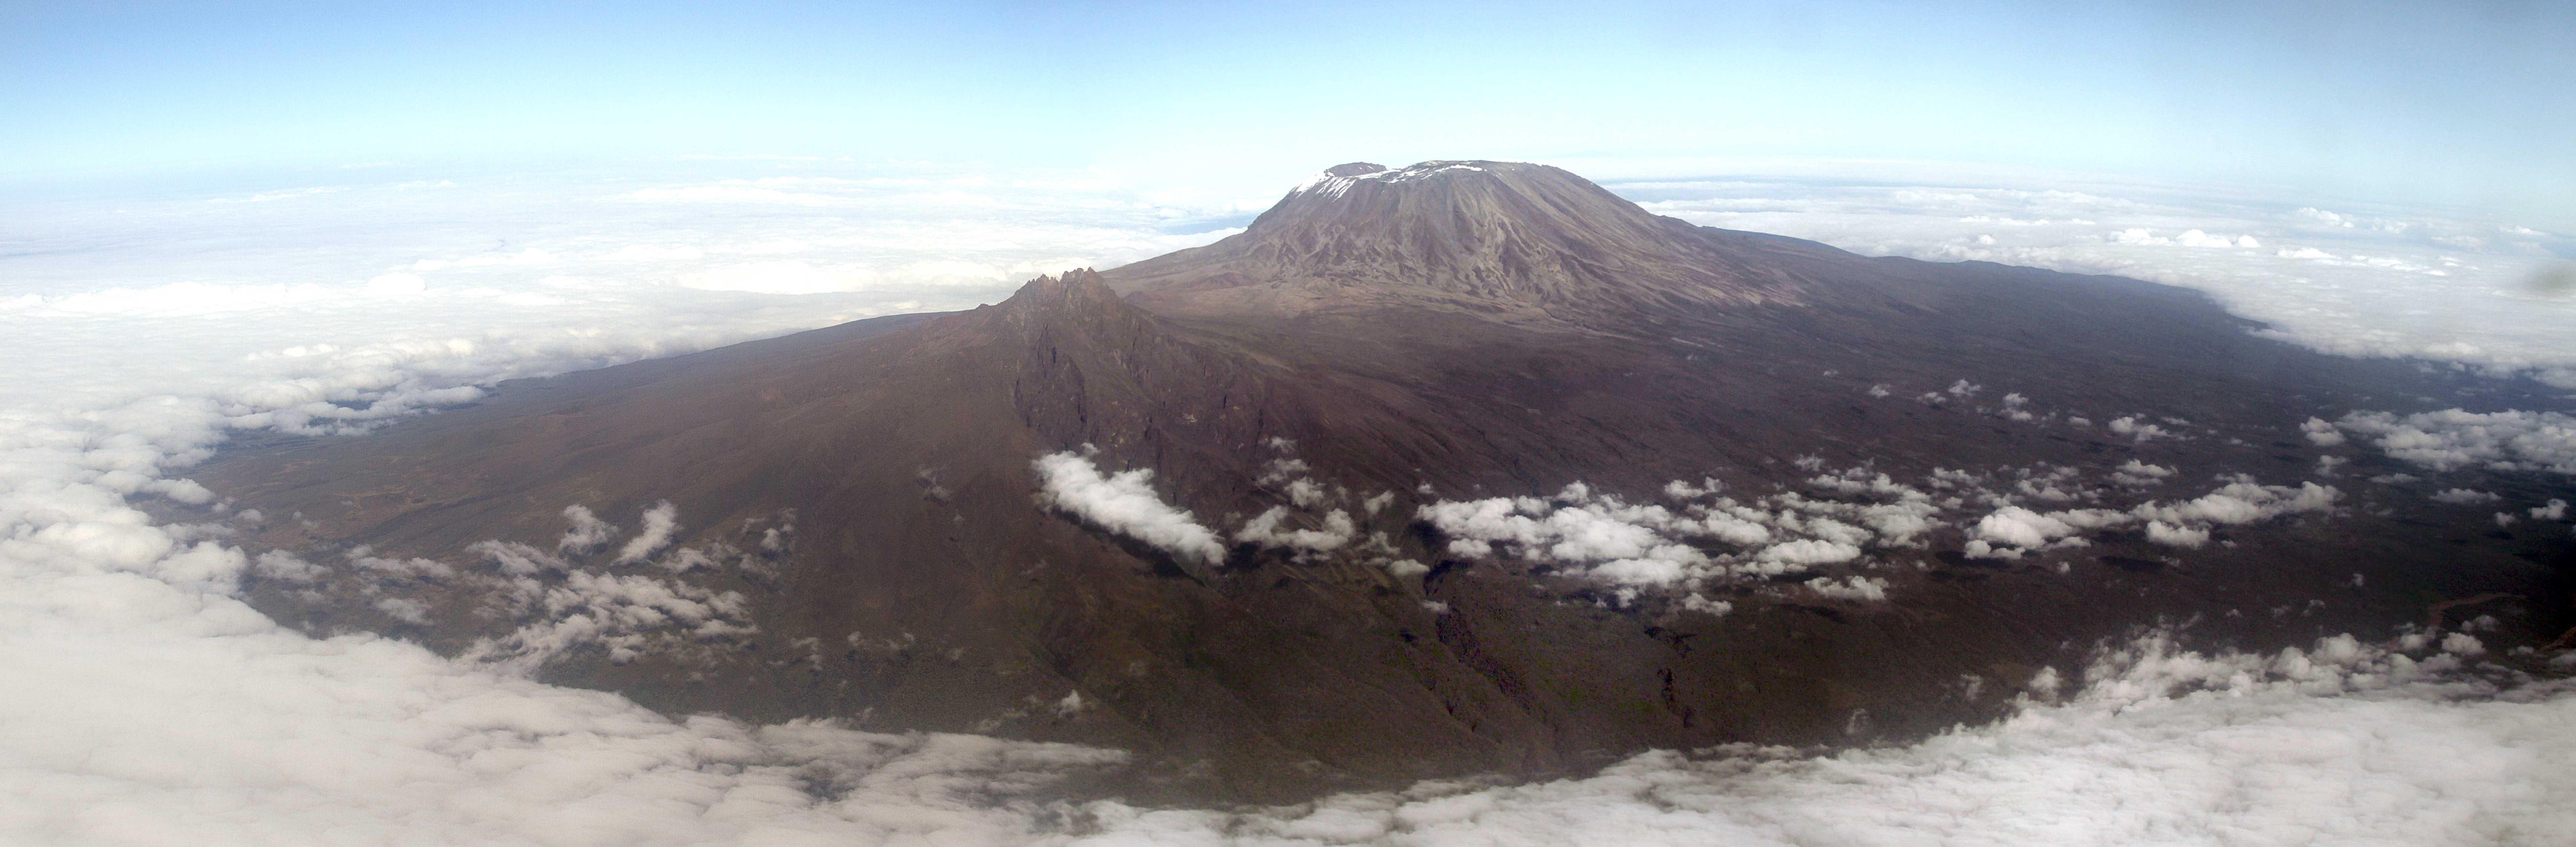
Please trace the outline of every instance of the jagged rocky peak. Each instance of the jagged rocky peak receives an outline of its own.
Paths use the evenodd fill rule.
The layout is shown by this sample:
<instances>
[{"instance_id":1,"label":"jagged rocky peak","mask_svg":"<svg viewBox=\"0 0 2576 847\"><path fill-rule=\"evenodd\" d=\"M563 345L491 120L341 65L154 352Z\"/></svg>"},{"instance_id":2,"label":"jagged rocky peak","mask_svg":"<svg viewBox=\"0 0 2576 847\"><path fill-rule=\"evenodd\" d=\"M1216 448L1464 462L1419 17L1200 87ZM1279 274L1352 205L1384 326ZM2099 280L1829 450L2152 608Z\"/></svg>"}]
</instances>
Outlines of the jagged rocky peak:
<instances>
[{"instance_id":1,"label":"jagged rocky peak","mask_svg":"<svg viewBox=\"0 0 2576 847\"><path fill-rule=\"evenodd\" d=\"M990 310L994 315L1021 322L1074 320L1089 321L1113 320L1123 322L1150 320L1148 316L1110 287L1102 275L1091 269L1084 268L1034 278Z\"/></svg>"},{"instance_id":2,"label":"jagged rocky peak","mask_svg":"<svg viewBox=\"0 0 2576 847\"><path fill-rule=\"evenodd\" d=\"M1065 271L1060 275L1043 275L1029 281L1002 304L1006 307L1030 307L1082 301L1117 301L1117 295L1111 291L1097 272L1088 268Z\"/></svg>"},{"instance_id":3,"label":"jagged rocky peak","mask_svg":"<svg viewBox=\"0 0 2576 847\"><path fill-rule=\"evenodd\" d=\"M945 343L1004 335L1043 345L1084 337L1098 343L1133 344L1161 336L1155 317L1126 300L1109 286L1098 272L1085 268L1033 279L999 304L960 316Z\"/></svg>"}]
</instances>

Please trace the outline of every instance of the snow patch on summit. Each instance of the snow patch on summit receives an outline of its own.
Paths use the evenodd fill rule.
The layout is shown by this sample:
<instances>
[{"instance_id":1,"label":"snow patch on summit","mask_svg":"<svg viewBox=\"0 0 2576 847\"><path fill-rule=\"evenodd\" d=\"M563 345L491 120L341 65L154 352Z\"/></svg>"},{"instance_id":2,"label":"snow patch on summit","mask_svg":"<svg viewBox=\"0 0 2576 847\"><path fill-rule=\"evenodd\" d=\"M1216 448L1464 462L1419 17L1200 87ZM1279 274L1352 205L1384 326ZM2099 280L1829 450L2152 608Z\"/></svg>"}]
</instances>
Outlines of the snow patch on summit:
<instances>
[{"instance_id":1,"label":"snow patch on summit","mask_svg":"<svg viewBox=\"0 0 2576 847\"><path fill-rule=\"evenodd\" d=\"M1318 172L1291 192L1292 197L1312 193L1328 198L1340 198L1352 187L1363 181L1378 181L1398 183L1424 179L1453 171L1484 172L1486 168L1461 162L1443 161L1421 162L1401 169L1382 169L1372 172L1349 175L1339 175L1332 172L1341 168Z\"/></svg>"}]
</instances>

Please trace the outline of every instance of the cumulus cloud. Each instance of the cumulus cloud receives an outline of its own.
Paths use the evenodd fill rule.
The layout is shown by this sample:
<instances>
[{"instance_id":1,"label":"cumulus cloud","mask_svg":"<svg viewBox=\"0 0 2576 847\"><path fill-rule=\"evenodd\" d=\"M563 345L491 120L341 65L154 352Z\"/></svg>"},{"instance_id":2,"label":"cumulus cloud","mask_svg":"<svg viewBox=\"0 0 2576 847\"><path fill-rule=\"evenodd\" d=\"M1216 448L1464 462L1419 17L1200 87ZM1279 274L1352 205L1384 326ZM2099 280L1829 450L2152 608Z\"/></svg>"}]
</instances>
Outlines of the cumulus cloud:
<instances>
[{"instance_id":1,"label":"cumulus cloud","mask_svg":"<svg viewBox=\"0 0 2576 847\"><path fill-rule=\"evenodd\" d=\"M360 570L397 578L406 577L444 579L455 575L454 567L432 559L415 557L400 559L373 555L374 550L365 544L347 550L344 556L351 565Z\"/></svg>"},{"instance_id":2,"label":"cumulus cloud","mask_svg":"<svg viewBox=\"0 0 2576 847\"><path fill-rule=\"evenodd\" d=\"M2008 393L2001 398L2001 407L1998 413L2008 419L2023 422L2037 421L2039 417L2026 408L2029 402L2028 398L2018 393Z\"/></svg>"},{"instance_id":3,"label":"cumulus cloud","mask_svg":"<svg viewBox=\"0 0 2576 847\"><path fill-rule=\"evenodd\" d=\"M2066 521L2017 506L2008 506L1980 519L1972 530L1973 536L1991 543L2029 548L2045 547L2052 541L2074 534L2077 528Z\"/></svg>"},{"instance_id":4,"label":"cumulus cloud","mask_svg":"<svg viewBox=\"0 0 2576 847\"><path fill-rule=\"evenodd\" d=\"M2178 525L2208 523L2223 524L2245 524L2291 514L2328 511L2342 496L2336 488L2306 481L2296 488L2262 485L2247 477L2239 476L2212 492L2195 499L2169 505L2154 503L2142 505L2133 510L2137 517L2170 522Z\"/></svg>"},{"instance_id":5,"label":"cumulus cloud","mask_svg":"<svg viewBox=\"0 0 2576 847\"><path fill-rule=\"evenodd\" d=\"M526 576L546 572L560 572L569 570L571 566L563 560L527 544L497 540L482 541L468 547L467 552L487 558L498 566L505 575Z\"/></svg>"},{"instance_id":6,"label":"cumulus cloud","mask_svg":"<svg viewBox=\"0 0 2576 847\"><path fill-rule=\"evenodd\" d=\"M2344 227L2348 228L2355 225L2354 221L2337 213L2312 207L2302 207L2296 211L2295 215L2329 226Z\"/></svg>"},{"instance_id":7,"label":"cumulus cloud","mask_svg":"<svg viewBox=\"0 0 2576 847\"><path fill-rule=\"evenodd\" d=\"M2345 437L2333 424L2317 417L2310 417L2300 426L2306 437L2317 446L2335 446L2344 443Z\"/></svg>"},{"instance_id":8,"label":"cumulus cloud","mask_svg":"<svg viewBox=\"0 0 2576 847\"><path fill-rule=\"evenodd\" d=\"M2112 433L2131 437L2136 441L2141 443L2157 438L2172 437L2172 434L2157 424L2142 422L2133 416L2124 416L2110 421L2106 426Z\"/></svg>"},{"instance_id":9,"label":"cumulus cloud","mask_svg":"<svg viewBox=\"0 0 2576 847\"><path fill-rule=\"evenodd\" d=\"M1292 517L1289 507L1280 506L1269 509L1245 523L1234 536L1236 541L1308 552L1325 552L1338 549L1349 543L1357 533L1354 521L1346 511L1336 509L1326 516L1320 528L1309 529L1303 528L1283 529L1281 525Z\"/></svg>"},{"instance_id":10,"label":"cumulus cloud","mask_svg":"<svg viewBox=\"0 0 2576 847\"><path fill-rule=\"evenodd\" d=\"M428 615L429 607L424 601L408 598L388 597L376 600L373 604L375 608L398 620L415 625L425 625L429 622Z\"/></svg>"},{"instance_id":11,"label":"cumulus cloud","mask_svg":"<svg viewBox=\"0 0 2576 847\"><path fill-rule=\"evenodd\" d=\"M1821 539L1801 539L1772 545L1763 548L1755 554L1755 559L1767 566L1784 566L1775 569L1784 572L1814 565L1847 562L1859 558L1862 552L1856 545ZM1776 570L1772 567L1766 567L1759 570Z\"/></svg>"},{"instance_id":12,"label":"cumulus cloud","mask_svg":"<svg viewBox=\"0 0 2576 847\"><path fill-rule=\"evenodd\" d=\"M532 669L578 648L597 646L611 663L624 664L648 652L669 650L695 641L747 634L754 630L745 618L747 599L737 592L712 590L658 577L573 570L560 583L540 586L532 581L518 583L535 595L532 605L542 614L503 637L479 640L463 654L468 661L490 662L522 670Z\"/></svg>"},{"instance_id":13,"label":"cumulus cloud","mask_svg":"<svg viewBox=\"0 0 2576 847\"><path fill-rule=\"evenodd\" d=\"M1537 560L1585 565L1596 578L1619 584L1666 584L1718 572L1707 553L1687 543L1691 537L1768 539L1768 532L1750 533L1744 527L1759 526L1721 508L1678 513L1661 505L1633 504L1573 483L1552 500L1530 497L1434 502L1418 507L1417 517L1450 539L1448 553L1472 559L1502 554Z\"/></svg>"},{"instance_id":14,"label":"cumulus cloud","mask_svg":"<svg viewBox=\"0 0 2576 847\"><path fill-rule=\"evenodd\" d=\"M641 517L642 526L637 535L625 544L613 561L622 564L642 561L669 544L677 528L677 508L668 501L662 501L644 511Z\"/></svg>"},{"instance_id":15,"label":"cumulus cloud","mask_svg":"<svg viewBox=\"0 0 2576 847\"><path fill-rule=\"evenodd\" d=\"M585 553L604 543L616 533L617 529L599 518L585 506L575 504L565 508L562 513L571 525L557 543L557 550L576 554Z\"/></svg>"},{"instance_id":16,"label":"cumulus cloud","mask_svg":"<svg viewBox=\"0 0 2576 847\"><path fill-rule=\"evenodd\" d=\"M2212 536L2208 529L2173 525L2160 520L2151 520L2146 526L2146 536L2150 542L2164 545L2195 549L2205 546Z\"/></svg>"},{"instance_id":17,"label":"cumulus cloud","mask_svg":"<svg viewBox=\"0 0 2576 847\"><path fill-rule=\"evenodd\" d=\"M255 559L254 568L257 573L268 578L300 583L310 583L321 577L325 572L323 568L284 551L273 551L263 553Z\"/></svg>"},{"instance_id":18,"label":"cumulus cloud","mask_svg":"<svg viewBox=\"0 0 2576 847\"><path fill-rule=\"evenodd\" d=\"M1807 479L1823 497L1792 491L1744 502L1719 494L1726 486L1714 479L1671 481L1659 491L1673 506L1637 503L1575 482L1552 497L1502 497L1473 501L1437 501L1420 506L1416 516L1448 539L1446 552L1468 560L1499 556L1580 566L1577 572L1593 580L1631 588L1682 590L1685 608L1696 608L1693 592L1714 581L1775 576L1861 561L1870 547L1900 548L1921 546L1919 535L1941 525L1938 507L1925 492L1860 467ZM1821 458L1805 457L1796 464L1805 470L1823 470Z\"/></svg>"},{"instance_id":19,"label":"cumulus cloud","mask_svg":"<svg viewBox=\"0 0 2576 847\"><path fill-rule=\"evenodd\" d=\"M2329 512L2342 496L2339 490L2308 481L2296 487L2263 485L2247 476L2228 477L2219 488L2194 499L2176 502L2148 501L2126 509L2082 508L2042 512L2023 505L2002 505L1969 526L1963 553L1973 558L2019 559L2030 553L2057 548L2089 545L2085 532L2144 523L2145 536L2154 543L2196 549L2209 543L2212 526L2247 524L2294 514ZM2123 467L2114 475L2116 481L2161 480L2163 475L2140 472L2154 466ZM2142 465L2131 459L2129 466Z\"/></svg>"},{"instance_id":20,"label":"cumulus cloud","mask_svg":"<svg viewBox=\"0 0 2576 847\"><path fill-rule=\"evenodd\" d=\"M1824 497L1790 490L1745 503L1716 494L1725 487L1715 480L1670 482L1660 491L1674 506L1636 504L1577 483L1551 497L1501 497L1470 501L1437 501L1420 506L1417 517L1447 539L1446 553L1466 560L1500 557L1576 565L1585 577L1617 585L1695 591L1720 581L1770 577L1865 561L1872 550L1923 547L1922 534L1949 524L1943 510L1968 505L1966 496L1937 502L1929 493L1863 467L1816 475L1805 483ZM2093 531L2144 524L2150 541L2195 548L2208 543L2214 526L2254 523L2293 514L2331 512L2342 492L2316 483L2273 487L2242 475L2222 477L2220 487L2196 498L2177 501L2150 500L2120 509L2073 505L2101 501L2107 490L2084 484L2075 467L2036 466L1986 474L1936 468L1926 485L1970 495L1992 507L1963 527L1962 553L1972 558L2015 559L2046 551L2089 546ZM2134 488L2161 483L2175 471L2133 459L2111 470L2114 482ZM1797 466L1820 471L1822 460L1807 456ZM2063 503L2074 507L2040 508L2028 503Z\"/></svg>"},{"instance_id":21,"label":"cumulus cloud","mask_svg":"<svg viewBox=\"0 0 2576 847\"><path fill-rule=\"evenodd\" d=\"M1536 498L1495 498L1466 502L1441 501L1421 506L1417 516L1454 539L1449 550L1455 554L1475 556L1490 555L1497 542L1517 548L1517 554L1539 559L1590 562L1642 556L1659 547L1674 547L1672 555L1693 560L1703 559L1697 551L1667 543L1653 524L1670 523L1671 515L1655 506L1633 507L1615 500L1597 505L1579 501L1591 499L1588 491L1570 487L1567 493L1578 502L1560 508L1558 504Z\"/></svg>"},{"instance_id":22,"label":"cumulus cloud","mask_svg":"<svg viewBox=\"0 0 2576 847\"><path fill-rule=\"evenodd\" d=\"M2174 468L2147 463L2137 459L2131 459L2115 469L2113 479L2119 484L2136 487L2143 487L2157 484L2175 473Z\"/></svg>"},{"instance_id":23,"label":"cumulus cloud","mask_svg":"<svg viewBox=\"0 0 2576 847\"><path fill-rule=\"evenodd\" d=\"M1151 486L1152 469L1140 468L1104 475L1088 456L1070 451L1042 455L1033 464L1039 476L1041 500L1047 505L1083 519L1112 532L1129 536L1184 560L1207 564L1222 562L1226 553L1215 532L1198 523L1191 513L1165 503Z\"/></svg>"},{"instance_id":24,"label":"cumulus cloud","mask_svg":"<svg viewBox=\"0 0 2576 847\"><path fill-rule=\"evenodd\" d=\"M2439 471L2450 471L2472 466L2504 471L2539 470L2576 475L2576 418L2561 413L2512 410L2492 413L2475 413L2455 409L2401 416L2385 412L2353 412L2335 423L2340 429L2364 436L2390 457Z\"/></svg>"},{"instance_id":25,"label":"cumulus cloud","mask_svg":"<svg viewBox=\"0 0 2576 847\"><path fill-rule=\"evenodd\" d=\"M1969 530L1964 552L1972 558L2017 559L2030 552L2089 544L2080 534L2086 531L2125 524L2136 519L2132 514L2102 509L2071 509L2042 513L2023 506L2006 505L1983 517Z\"/></svg>"},{"instance_id":26,"label":"cumulus cloud","mask_svg":"<svg viewBox=\"0 0 2576 847\"><path fill-rule=\"evenodd\" d=\"M1886 599L1887 582L1884 578L1853 576L1839 581L1823 577L1811 579L1804 583L1811 591L1828 598L1862 601L1881 601Z\"/></svg>"}]
</instances>

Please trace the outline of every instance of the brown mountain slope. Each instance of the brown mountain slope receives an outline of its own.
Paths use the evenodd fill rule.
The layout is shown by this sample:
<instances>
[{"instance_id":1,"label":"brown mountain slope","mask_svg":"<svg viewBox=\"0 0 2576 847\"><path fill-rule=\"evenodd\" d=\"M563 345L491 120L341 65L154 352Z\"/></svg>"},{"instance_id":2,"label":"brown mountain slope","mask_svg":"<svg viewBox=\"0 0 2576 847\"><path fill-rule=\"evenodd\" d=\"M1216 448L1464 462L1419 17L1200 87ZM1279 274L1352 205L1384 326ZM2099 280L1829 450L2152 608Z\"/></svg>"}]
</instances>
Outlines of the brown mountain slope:
<instances>
[{"instance_id":1,"label":"brown mountain slope","mask_svg":"<svg viewBox=\"0 0 2576 847\"><path fill-rule=\"evenodd\" d=\"M2469 392L2534 389L2307 352L2259 337L2195 293L2128 280L1860 257L1811 243L1657 219L1560 170L1495 163L1429 163L1395 172L1344 167L1301 189L1235 239L1102 273L1038 279L1005 303L962 313L872 321L686 357L502 386L493 400L360 438L258 446L221 456L198 478L271 518L250 543L279 551L250 586L256 604L285 620L387 631L679 712L718 710L762 720L834 715L876 728L944 729L1109 744L1138 751L1137 765L1102 788L1144 797L1291 799L1316 790L1476 772L1566 773L1648 747L1902 739L1999 712L2043 664L2071 670L2094 642L2141 625L2195 618L2204 637L2263 647L2417 619L2431 600L2496 590L2527 598L2500 625L2499 642L2563 625L2557 575L2526 560L2565 544L2496 536L2410 490L2354 482L2399 467L2359 454L2342 477L2319 479L2299 422L2356 408L2406 410ZM2203 547L2157 544L2136 520L2016 558L1971 558L1981 517L2013 503L2043 510L2191 502L2242 472L2265 484L2339 483L2333 505L2212 527ZM1609 562L1574 548L1624 543L1599 515L1706 509L1714 479L1765 539L1692 536L1686 546ZM1478 555L1439 510L1478 503L1598 533ZM1685 582L1616 577L1697 554L1715 569ZM1791 563L1860 527L1848 558ZM2501 476L2481 486L2527 497L2540 483ZM2506 393L2475 401L2532 406L2546 397ZM1929 518L1910 533L1883 521L1900 512Z\"/></svg>"}]
</instances>

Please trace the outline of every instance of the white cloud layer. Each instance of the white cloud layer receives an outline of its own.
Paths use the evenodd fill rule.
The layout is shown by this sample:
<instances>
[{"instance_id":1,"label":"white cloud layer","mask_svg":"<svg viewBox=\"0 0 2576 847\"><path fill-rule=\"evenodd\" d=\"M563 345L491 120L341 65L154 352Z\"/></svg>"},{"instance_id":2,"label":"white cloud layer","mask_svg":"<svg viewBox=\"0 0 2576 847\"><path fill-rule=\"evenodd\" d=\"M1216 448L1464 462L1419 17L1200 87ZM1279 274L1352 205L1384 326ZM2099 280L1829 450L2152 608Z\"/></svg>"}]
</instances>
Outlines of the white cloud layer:
<instances>
[{"instance_id":1,"label":"white cloud layer","mask_svg":"<svg viewBox=\"0 0 2576 847\"><path fill-rule=\"evenodd\" d=\"M1981 260L2086 273L2116 274L2201 289L2241 314L2272 323L2290 340L2338 353L2415 356L2508 368L2535 368L2563 387L2576 387L2576 348L2566 327L2576 324L2576 297L2541 281L2576 258L2576 239L2504 222L2397 207L2333 210L2269 197L2193 195L2170 186L2102 184L2074 190L2009 187L1920 187L1855 179L1806 180L1747 178L1739 180L1635 180L1606 185L1653 211L1701 224L1810 238L1866 255L1895 255L1937 261Z\"/></svg>"},{"instance_id":2,"label":"white cloud layer","mask_svg":"<svg viewBox=\"0 0 2576 847\"><path fill-rule=\"evenodd\" d=\"M853 223L839 230L703 214L682 225L609 214L580 223L578 191L530 207L494 193L409 204L401 188L282 195L251 213L196 197L9 208L13 243L0 265L0 507L0 665L15 696L0 697L0 839L13 844L690 844L881 843L929 837L972 843L1024 841L1040 829L1043 809L1013 797L1053 774L1116 760L1118 753L960 736L892 736L811 723L758 727L712 718L668 720L611 695L539 686L516 673L528 663L458 661L376 635L314 637L275 625L232 596L244 573L314 586L339 567L385 579L459 579L451 564L365 553L322 564L271 551L254 557L201 530L155 526L128 501L149 496L208 507L236 522L291 519L230 512L214 493L171 472L199 460L233 428L352 433L396 417L481 397L480 384L702 348L875 314L998 299L1008 268L986 272L989 288L942 293L896 278L871 291L800 296L702 292L672 283L691 266L747 255L814 255L819 263L864 261L868 243L926 255L943 249L928 227ZM632 650L641 628L721 622L741 601L663 579L579 570L557 555L597 551L621 530L577 507L560 545L492 541L476 549L506 576L541 585L527 601L541 616L486 654L535 658L579 642ZM1157 238L1108 214L1087 224L1007 226L956 216L946 237L972 241L1008 229L980 255L1095 264L1079 233L1117 233L1135 254L1158 252ZM625 559L675 558L676 510L655 506L616 554ZM358 602L397 619L428 620L433 604L394 595Z\"/></svg>"},{"instance_id":3,"label":"white cloud layer","mask_svg":"<svg viewBox=\"0 0 2576 847\"><path fill-rule=\"evenodd\" d=\"M2409 657L2339 636L2273 655L2197 655L2158 637L2105 657L2085 673L2086 687L2059 705L2036 703L1996 726L1957 730L1916 745L1811 758L1783 750L1742 749L1702 760L1671 752L1640 755L1591 778L1496 788L1456 782L1423 784L1410 791L1337 796L1307 806L1248 813L1096 809L1113 831L1090 844L1699 845L1941 844L2040 845L2214 844L2509 845L2549 843L2576 825L2575 772L2558 764L2576 753L2576 698L2557 685L2505 690L2457 673L2457 656Z\"/></svg>"}]
</instances>

